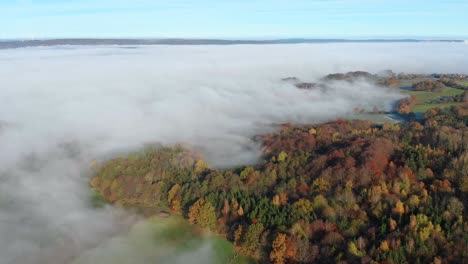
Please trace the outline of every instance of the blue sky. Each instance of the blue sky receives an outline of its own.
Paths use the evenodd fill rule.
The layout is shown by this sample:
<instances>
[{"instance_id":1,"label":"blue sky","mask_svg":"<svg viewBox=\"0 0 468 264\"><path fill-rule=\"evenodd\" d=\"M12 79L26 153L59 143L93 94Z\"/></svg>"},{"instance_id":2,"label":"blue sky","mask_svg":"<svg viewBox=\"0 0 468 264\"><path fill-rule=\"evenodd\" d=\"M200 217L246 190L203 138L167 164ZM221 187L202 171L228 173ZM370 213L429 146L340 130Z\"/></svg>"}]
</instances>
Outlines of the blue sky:
<instances>
[{"instance_id":1,"label":"blue sky","mask_svg":"<svg viewBox=\"0 0 468 264\"><path fill-rule=\"evenodd\" d=\"M126 1L118 0L0 0L0 38L20 38L89 37L139 37L154 38L175 37L198 38L288 38L296 37L315 38L403 38L408 37L431 38L468 38L468 0L447 0L443 1L425 0L365 0L361 1L353 0L195 0L130 0Z\"/></svg>"}]
</instances>

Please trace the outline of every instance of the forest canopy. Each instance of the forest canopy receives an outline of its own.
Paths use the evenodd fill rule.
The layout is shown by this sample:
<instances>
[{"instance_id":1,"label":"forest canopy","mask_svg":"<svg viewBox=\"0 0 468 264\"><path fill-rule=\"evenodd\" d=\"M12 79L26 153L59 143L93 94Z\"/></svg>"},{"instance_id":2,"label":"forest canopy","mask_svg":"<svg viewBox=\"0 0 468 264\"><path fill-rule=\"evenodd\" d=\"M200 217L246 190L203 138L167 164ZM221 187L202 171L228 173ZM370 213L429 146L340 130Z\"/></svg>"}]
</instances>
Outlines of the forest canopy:
<instances>
[{"instance_id":1,"label":"forest canopy","mask_svg":"<svg viewBox=\"0 0 468 264\"><path fill-rule=\"evenodd\" d=\"M108 201L122 206L145 208L167 206L175 213L183 215L192 223L213 231L231 241L239 252L263 263L370 263L374 261L394 263L467 263L468 257L468 105L461 105L453 108L428 110L420 122L374 124L368 121L350 121L342 120L316 125L284 125L278 132L254 137L262 146L263 159L258 165L223 169L211 168L200 156L182 146L149 148L143 151L109 161L96 167L96 175L91 182L92 187Z\"/></svg>"}]
</instances>

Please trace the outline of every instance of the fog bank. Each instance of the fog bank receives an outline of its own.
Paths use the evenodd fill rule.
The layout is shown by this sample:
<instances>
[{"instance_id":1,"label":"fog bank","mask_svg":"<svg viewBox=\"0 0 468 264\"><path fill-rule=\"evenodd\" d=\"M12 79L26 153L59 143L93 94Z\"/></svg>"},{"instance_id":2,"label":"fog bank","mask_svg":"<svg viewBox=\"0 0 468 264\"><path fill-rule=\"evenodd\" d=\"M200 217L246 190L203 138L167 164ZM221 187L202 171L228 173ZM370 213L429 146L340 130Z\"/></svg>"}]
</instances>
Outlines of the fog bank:
<instances>
[{"instance_id":1,"label":"fog bank","mask_svg":"<svg viewBox=\"0 0 468 264\"><path fill-rule=\"evenodd\" d=\"M391 43L387 44L339 44L283 45L103 47L66 47L29 48L0 51L0 193L0 263L66 263L127 226L134 220L134 216L113 208L94 209L89 206L88 168L91 161L140 147L147 143L157 142L168 144L182 142L192 144L203 149L209 163L215 166L230 166L257 161L258 148L251 138L254 134L272 131L272 124L288 122L308 123L321 122L352 115L354 108L390 110L394 101L402 97L398 92L378 87L363 81L352 83L335 81L328 89L302 90L279 80L285 77L294 76L313 83L328 73L362 70L376 73L387 68L399 72L424 73L468 73L468 46L457 43Z\"/></svg>"}]
</instances>

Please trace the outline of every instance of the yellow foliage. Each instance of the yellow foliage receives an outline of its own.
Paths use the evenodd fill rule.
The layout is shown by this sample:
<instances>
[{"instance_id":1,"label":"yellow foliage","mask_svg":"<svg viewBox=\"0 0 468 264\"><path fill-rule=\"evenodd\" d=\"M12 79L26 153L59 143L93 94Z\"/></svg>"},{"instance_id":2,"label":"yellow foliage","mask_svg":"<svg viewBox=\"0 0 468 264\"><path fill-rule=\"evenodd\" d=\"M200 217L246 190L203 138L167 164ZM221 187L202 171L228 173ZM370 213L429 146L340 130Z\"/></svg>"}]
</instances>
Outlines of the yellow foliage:
<instances>
[{"instance_id":1,"label":"yellow foliage","mask_svg":"<svg viewBox=\"0 0 468 264\"><path fill-rule=\"evenodd\" d=\"M394 231L395 230L397 226L397 222L395 220L391 219L390 218L389 224L391 231Z\"/></svg>"},{"instance_id":2,"label":"yellow foliage","mask_svg":"<svg viewBox=\"0 0 468 264\"><path fill-rule=\"evenodd\" d=\"M311 201L307 199L303 198L302 198L297 201L293 203L292 207L293 209L293 213L298 215L302 217L309 215L313 212L313 206Z\"/></svg>"},{"instance_id":3,"label":"yellow foliage","mask_svg":"<svg viewBox=\"0 0 468 264\"><path fill-rule=\"evenodd\" d=\"M242 180L249 178L250 175L254 172L255 172L255 170L252 166L248 166L239 174L241 175L239 175Z\"/></svg>"},{"instance_id":4,"label":"yellow foliage","mask_svg":"<svg viewBox=\"0 0 468 264\"><path fill-rule=\"evenodd\" d=\"M415 218L416 225L415 230L420 239L423 241L427 240L430 236L436 229L433 224L426 215L422 214L418 214Z\"/></svg>"},{"instance_id":5,"label":"yellow foliage","mask_svg":"<svg viewBox=\"0 0 468 264\"><path fill-rule=\"evenodd\" d=\"M272 204L276 206L279 206L280 204L280 198L277 194L275 195L274 196L272 200Z\"/></svg>"},{"instance_id":6,"label":"yellow foliage","mask_svg":"<svg viewBox=\"0 0 468 264\"><path fill-rule=\"evenodd\" d=\"M201 198L195 202L189 209L188 218L189 216L189 222L192 224L197 224L205 228L214 228L215 225L217 221L217 218L215 209L210 203L206 201L202 198Z\"/></svg>"},{"instance_id":7,"label":"yellow foliage","mask_svg":"<svg viewBox=\"0 0 468 264\"><path fill-rule=\"evenodd\" d=\"M188 215L189 219L189 221L191 224L195 224L196 222L197 216L199 212L201 205L205 203L205 200L202 198L201 198L195 202L192 206L190 206Z\"/></svg>"},{"instance_id":8,"label":"yellow foliage","mask_svg":"<svg viewBox=\"0 0 468 264\"><path fill-rule=\"evenodd\" d=\"M405 211L403 203L401 201L397 201L396 205L395 206L392 210L393 213L401 216Z\"/></svg>"},{"instance_id":9,"label":"yellow foliage","mask_svg":"<svg viewBox=\"0 0 468 264\"><path fill-rule=\"evenodd\" d=\"M384 182L383 181L380 185L381 189L381 192L385 194L388 194L389 192L387 184Z\"/></svg>"},{"instance_id":10,"label":"yellow foliage","mask_svg":"<svg viewBox=\"0 0 468 264\"><path fill-rule=\"evenodd\" d=\"M403 190L400 192L401 196L406 197L408 194L406 190Z\"/></svg>"},{"instance_id":11,"label":"yellow foliage","mask_svg":"<svg viewBox=\"0 0 468 264\"><path fill-rule=\"evenodd\" d=\"M420 239L423 241L427 240L430 236L434 230L434 226L433 226L432 222L428 222L430 223L425 227L421 228L418 234Z\"/></svg>"},{"instance_id":12,"label":"yellow foliage","mask_svg":"<svg viewBox=\"0 0 468 264\"><path fill-rule=\"evenodd\" d=\"M307 238L308 236L308 235L305 229L307 229L307 225L309 225L304 223L306 222L297 222L291 227L290 232L290 234L297 237L302 238Z\"/></svg>"},{"instance_id":13,"label":"yellow foliage","mask_svg":"<svg viewBox=\"0 0 468 264\"><path fill-rule=\"evenodd\" d=\"M382 242L381 243L379 247L379 251L380 250L385 252L389 250L389 245L387 241L385 240Z\"/></svg>"},{"instance_id":14,"label":"yellow foliage","mask_svg":"<svg viewBox=\"0 0 468 264\"><path fill-rule=\"evenodd\" d=\"M170 190L169 189L168 196L168 203L172 203L173 200L176 195L180 189L180 185L179 184L175 184L175 186L174 184Z\"/></svg>"},{"instance_id":15,"label":"yellow foliage","mask_svg":"<svg viewBox=\"0 0 468 264\"><path fill-rule=\"evenodd\" d=\"M326 198L322 195L318 195L314 198L313 203L313 209L317 210L328 206L328 202Z\"/></svg>"},{"instance_id":16,"label":"yellow foliage","mask_svg":"<svg viewBox=\"0 0 468 264\"><path fill-rule=\"evenodd\" d=\"M285 254L286 254L287 246L286 244L287 236L281 233L277 235L272 244L272 250L270 254L270 260L275 264L284 264Z\"/></svg>"},{"instance_id":17,"label":"yellow foliage","mask_svg":"<svg viewBox=\"0 0 468 264\"><path fill-rule=\"evenodd\" d=\"M329 191L330 185L328 181L320 177L320 178L315 179L313 182L313 186L319 190L317 191L324 192Z\"/></svg>"},{"instance_id":18,"label":"yellow foliage","mask_svg":"<svg viewBox=\"0 0 468 264\"><path fill-rule=\"evenodd\" d=\"M282 151L281 151L278 156L277 161L280 162L284 162L288 156L286 152Z\"/></svg>"},{"instance_id":19,"label":"yellow foliage","mask_svg":"<svg viewBox=\"0 0 468 264\"><path fill-rule=\"evenodd\" d=\"M352 255L356 256L357 257L361 257L365 254L359 250L354 242L350 241L347 246L348 248L348 252Z\"/></svg>"},{"instance_id":20,"label":"yellow foliage","mask_svg":"<svg viewBox=\"0 0 468 264\"><path fill-rule=\"evenodd\" d=\"M420 200L418 196L416 195L411 195L408 200L408 203L411 208L417 208L419 206Z\"/></svg>"},{"instance_id":21,"label":"yellow foliage","mask_svg":"<svg viewBox=\"0 0 468 264\"><path fill-rule=\"evenodd\" d=\"M398 131L400 130L400 126L397 124L389 123L385 123L382 128L382 130L387 131Z\"/></svg>"},{"instance_id":22,"label":"yellow foliage","mask_svg":"<svg viewBox=\"0 0 468 264\"><path fill-rule=\"evenodd\" d=\"M206 170L207 169L209 169L209 164L204 161L200 159L200 160L197 161L194 167L194 171L197 173L200 173Z\"/></svg>"}]
</instances>

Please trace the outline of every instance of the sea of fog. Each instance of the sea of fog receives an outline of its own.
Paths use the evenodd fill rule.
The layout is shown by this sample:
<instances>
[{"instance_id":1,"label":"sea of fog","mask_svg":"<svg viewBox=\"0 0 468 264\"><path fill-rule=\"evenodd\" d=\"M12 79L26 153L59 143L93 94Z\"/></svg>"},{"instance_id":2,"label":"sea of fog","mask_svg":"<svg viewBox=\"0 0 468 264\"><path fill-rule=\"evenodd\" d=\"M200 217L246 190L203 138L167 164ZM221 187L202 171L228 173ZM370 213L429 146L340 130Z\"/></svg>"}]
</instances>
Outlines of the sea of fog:
<instances>
[{"instance_id":1,"label":"sea of fog","mask_svg":"<svg viewBox=\"0 0 468 264\"><path fill-rule=\"evenodd\" d=\"M0 50L0 263L68 263L97 248L112 237L126 231L139 218L130 213L111 207L97 209L90 206L89 165L94 159L101 160L139 148L148 143L188 143L202 149L208 162L214 166L229 166L255 162L258 157L258 146L251 139L253 135L271 131L274 124L287 122L308 123L349 117L356 107L371 110L376 106L388 111L396 100L402 97L398 92L377 87L363 81L354 83L336 82L327 90L301 90L279 79L293 76L312 82L329 73L361 70L376 73L388 69L398 72L427 73L439 72L456 73L468 73L468 46L461 43L415 43L347 44L254 45L220 46L155 46L121 47L117 46L83 47L65 46ZM208 250L205 246L200 255L206 256ZM197 254L192 254L190 259L195 262Z\"/></svg>"}]
</instances>

